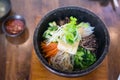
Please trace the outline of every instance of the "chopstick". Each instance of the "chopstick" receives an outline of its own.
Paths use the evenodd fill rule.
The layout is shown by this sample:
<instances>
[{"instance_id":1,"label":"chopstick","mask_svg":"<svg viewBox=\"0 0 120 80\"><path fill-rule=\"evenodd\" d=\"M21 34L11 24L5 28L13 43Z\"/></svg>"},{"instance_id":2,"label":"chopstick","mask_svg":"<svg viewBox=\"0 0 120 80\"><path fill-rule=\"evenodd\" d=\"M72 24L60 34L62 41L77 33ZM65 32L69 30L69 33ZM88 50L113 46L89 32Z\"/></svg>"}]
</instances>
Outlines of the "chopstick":
<instances>
[{"instance_id":1,"label":"chopstick","mask_svg":"<svg viewBox=\"0 0 120 80\"><path fill-rule=\"evenodd\" d=\"M115 7L119 7L119 5L118 0L113 0L113 3Z\"/></svg>"}]
</instances>

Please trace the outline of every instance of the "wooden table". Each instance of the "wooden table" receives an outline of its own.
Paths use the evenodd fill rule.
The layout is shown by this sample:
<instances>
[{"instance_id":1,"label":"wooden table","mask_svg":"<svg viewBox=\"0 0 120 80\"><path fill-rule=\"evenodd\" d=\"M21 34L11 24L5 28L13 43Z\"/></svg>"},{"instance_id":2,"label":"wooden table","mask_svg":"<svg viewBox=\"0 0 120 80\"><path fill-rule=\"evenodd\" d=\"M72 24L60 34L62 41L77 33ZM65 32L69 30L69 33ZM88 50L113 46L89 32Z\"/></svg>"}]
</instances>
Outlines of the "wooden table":
<instances>
[{"instance_id":1,"label":"wooden table","mask_svg":"<svg viewBox=\"0 0 120 80\"><path fill-rule=\"evenodd\" d=\"M120 42L120 37L119 39L120 33L120 8L115 9L115 8L111 0L106 0L106 2L101 2L104 0L11 0L12 6L12 10L11 14L20 14L24 16L26 20L26 25L27 29L26 30L20 37L12 38L5 36L2 31L0 26L0 80L48 80L46 79L53 80L61 79L66 80L71 80L70 78L66 78L60 77L49 72L44 68L38 60L33 50L33 36L34 30L36 27L36 25L41 18L48 12L54 9L59 7L72 5L77 6L84 7L90 10L96 14L103 20L107 27L109 31L111 40L110 43L110 48L107 56L101 65L96 70L89 74L83 77L75 78L75 80L117 80L117 78L120 72L120 46L119 48ZM42 73L39 71L43 71ZM47 76L48 74L48 78Z\"/></svg>"}]
</instances>

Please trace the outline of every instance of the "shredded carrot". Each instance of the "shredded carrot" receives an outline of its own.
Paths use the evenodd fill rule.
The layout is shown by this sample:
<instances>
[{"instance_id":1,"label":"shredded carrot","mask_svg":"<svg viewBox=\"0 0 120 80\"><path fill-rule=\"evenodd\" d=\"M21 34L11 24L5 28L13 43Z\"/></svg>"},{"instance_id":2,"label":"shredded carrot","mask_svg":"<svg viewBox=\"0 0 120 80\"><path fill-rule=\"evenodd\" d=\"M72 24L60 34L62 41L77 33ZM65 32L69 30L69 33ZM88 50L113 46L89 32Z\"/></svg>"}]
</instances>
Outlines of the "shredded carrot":
<instances>
[{"instance_id":1,"label":"shredded carrot","mask_svg":"<svg viewBox=\"0 0 120 80\"><path fill-rule=\"evenodd\" d=\"M45 57L54 56L57 52L58 51L56 47L54 50L48 51Z\"/></svg>"},{"instance_id":2,"label":"shredded carrot","mask_svg":"<svg viewBox=\"0 0 120 80\"><path fill-rule=\"evenodd\" d=\"M57 43L53 42L48 45L44 42L41 42L41 47L44 53L45 53L45 57L48 58L54 56L55 56L58 51L57 47Z\"/></svg>"},{"instance_id":3,"label":"shredded carrot","mask_svg":"<svg viewBox=\"0 0 120 80\"><path fill-rule=\"evenodd\" d=\"M43 52L47 52L57 48L57 46L56 45L49 47L49 46L45 48L43 48Z\"/></svg>"},{"instance_id":4,"label":"shredded carrot","mask_svg":"<svg viewBox=\"0 0 120 80\"><path fill-rule=\"evenodd\" d=\"M45 42L41 42L41 47L44 48L46 47L46 43Z\"/></svg>"},{"instance_id":5,"label":"shredded carrot","mask_svg":"<svg viewBox=\"0 0 120 80\"><path fill-rule=\"evenodd\" d=\"M48 45L47 46L45 42L43 42L42 41L41 46L43 49L47 49L53 47L57 47L57 43L54 42L53 44L53 42Z\"/></svg>"}]
</instances>

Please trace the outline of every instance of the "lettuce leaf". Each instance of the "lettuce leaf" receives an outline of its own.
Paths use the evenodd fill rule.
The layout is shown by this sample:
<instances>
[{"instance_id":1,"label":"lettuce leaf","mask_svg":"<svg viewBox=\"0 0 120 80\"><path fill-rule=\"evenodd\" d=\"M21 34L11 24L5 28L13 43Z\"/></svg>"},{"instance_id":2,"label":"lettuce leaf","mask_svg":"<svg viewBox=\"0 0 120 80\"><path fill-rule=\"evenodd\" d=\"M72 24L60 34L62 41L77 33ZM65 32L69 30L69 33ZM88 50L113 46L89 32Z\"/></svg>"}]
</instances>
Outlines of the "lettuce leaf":
<instances>
[{"instance_id":1,"label":"lettuce leaf","mask_svg":"<svg viewBox=\"0 0 120 80\"><path fill-rule=\"evenodd\" d=\"M50 21L48 29L44 32L43 36L45 39L49 39L51 36L52 38L52 36L57 29L58 29L57 25L55 21L51 22Z\"/></svg>"},{"instance_id":2,"label":"lettuce leaf","mask_svg":"<svg viewBox=\"0 0 120 80\"><path fill-rule=\"evenodd\" d=\"M77 25L77 19L75 17L71 16L70 18L70 22L64 25L66 26L63 28L64 35L63 36L64 41L70 44L72 44L79 38L79 34L78 33L76 23Z\"/></svg>"}]
</instances>

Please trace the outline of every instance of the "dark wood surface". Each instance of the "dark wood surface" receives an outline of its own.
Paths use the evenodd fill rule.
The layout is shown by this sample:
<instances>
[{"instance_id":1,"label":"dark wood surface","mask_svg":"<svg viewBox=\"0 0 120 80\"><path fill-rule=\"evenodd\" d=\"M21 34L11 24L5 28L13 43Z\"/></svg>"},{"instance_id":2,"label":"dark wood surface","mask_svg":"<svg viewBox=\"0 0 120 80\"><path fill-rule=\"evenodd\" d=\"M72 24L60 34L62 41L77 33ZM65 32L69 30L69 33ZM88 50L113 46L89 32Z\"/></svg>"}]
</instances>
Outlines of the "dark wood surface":
<instances>
[{"instance_id":1,"label":"dark wood surface","mask_svg":"<svg viewBox=\"0 0 120 80\"><path fill-rule=\"evenodd\" d=\"M27 28L25 32L20 36L15 38L11 38L4 35L0 26L0 80L30 80L31 71L35 73L35 72L31 70L32 66L31 65L33 57L32 53L33 45L33 33L36 26L36 21L35 21L38 16L40 20L47 12L59 7L72 5L77 6L84 7L90 10L100 17L103 20L107 27L109 31L111 40L110 43L110 48L107 56L105 60L102 64L106 63L106 67L107 72L106 75L108 76L107 79L103 79L106 80L117 80L117 78L120 72L120 46L119 48L120 42L120 37L119 39L120 33L120 8L115 8L111 0L104 0L107 2L102 2L103 0L11 0L12 6L12 10L11 14L19 14L24 16L26 20L26 26ZM102 77L103 74L98 74L102 76L98 77L101 79L97 79L96 76L91 76L93 80L95 77L95 80L103 80ZM40 78L42 79L34 79L37 80L44 80L44 78ZM36 72L36 75L38 76L40 75ZM52 75L54 74L49 73ZM38 67L40 65L39 63ZM46 74L41 74L44 75Z\"/></svg>"}]
</instances>

